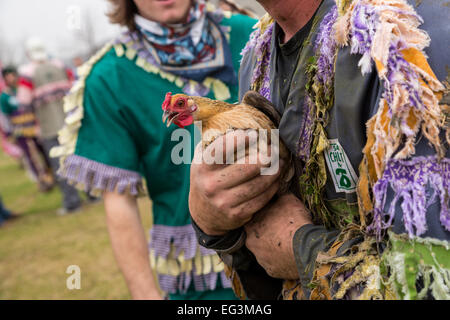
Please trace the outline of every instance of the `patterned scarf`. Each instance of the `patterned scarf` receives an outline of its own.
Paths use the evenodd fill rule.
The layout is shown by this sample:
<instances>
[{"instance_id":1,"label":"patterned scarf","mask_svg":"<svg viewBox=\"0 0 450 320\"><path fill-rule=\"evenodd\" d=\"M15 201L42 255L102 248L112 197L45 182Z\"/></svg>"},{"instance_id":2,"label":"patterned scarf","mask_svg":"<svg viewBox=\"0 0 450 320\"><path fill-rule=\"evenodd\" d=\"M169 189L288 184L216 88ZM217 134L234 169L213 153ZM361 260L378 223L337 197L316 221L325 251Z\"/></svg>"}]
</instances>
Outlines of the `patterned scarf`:
<instances>
[{"instance_id":1,"label":"patterned scarf","mask_svg":"<svg viewBox=\"0 0 450 320\"><path fill-rule=\"evenodd\" d=\"M205 0L197 0L192 7L188 16L187 22L183 24L162 24L146 19L139 15L135 15L135 21L138 29L144 37L144 43L160 67L165 71L197 81L202 81L207 77L214 77L231 84L235 84L237 80L236 74L233 68L230 49L223 33L219 26L210 14L206 12Z\"/></svg>"}]
</instances>

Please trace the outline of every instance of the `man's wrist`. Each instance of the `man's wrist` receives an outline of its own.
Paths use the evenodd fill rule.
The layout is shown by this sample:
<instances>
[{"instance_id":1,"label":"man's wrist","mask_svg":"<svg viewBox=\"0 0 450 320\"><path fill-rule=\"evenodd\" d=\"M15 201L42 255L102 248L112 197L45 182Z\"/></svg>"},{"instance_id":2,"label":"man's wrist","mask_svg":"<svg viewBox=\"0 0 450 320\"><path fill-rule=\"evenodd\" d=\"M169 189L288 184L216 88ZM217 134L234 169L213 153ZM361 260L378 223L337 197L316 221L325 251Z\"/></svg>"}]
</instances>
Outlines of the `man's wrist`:
<instances>
[{"instance_id":1,"label":"man's wrist","mask_svg":"<svg viewBox=\"0 0 450 320\"><path fill-rule=\"evenodd\" d=\"M221 237L226 235L229 231L227 230L212 228L203 224L200 223L200 224L196 222L199 227L203 232L209 236L214 237Z\"/></svg>"},{"instance_id":2,"label":"man's wrist","mask_svg":"<svg viewBox=\"0 0 450 320\"><path fill-rule=\"evenodd\" d=\"M243 228L234 229L229 231L222 235L212 235L208 234L198 226L198 225L192 218L192 224L197 236L199 243L204 247L215 250L219 252L227 252L230 250L237 250L239 243L244 244L245 242L245 233Z\"/></svg>"}]
</instances>

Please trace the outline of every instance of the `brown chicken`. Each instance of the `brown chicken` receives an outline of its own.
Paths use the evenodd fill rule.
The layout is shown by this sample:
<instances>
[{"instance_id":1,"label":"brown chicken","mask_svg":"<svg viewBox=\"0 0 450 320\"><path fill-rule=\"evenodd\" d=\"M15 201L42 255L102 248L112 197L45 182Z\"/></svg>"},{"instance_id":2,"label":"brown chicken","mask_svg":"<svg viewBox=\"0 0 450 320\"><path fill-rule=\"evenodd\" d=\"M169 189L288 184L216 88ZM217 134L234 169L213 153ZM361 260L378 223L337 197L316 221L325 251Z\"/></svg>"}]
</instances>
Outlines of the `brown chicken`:
<instances>
[{"instance_id":1,"label":"brown chicken","mask_svg":"<svg viewBox=\"0 0 450 320\"><path fill-rule=\"evenodd\" d=\"M231 130L241 129L245 130L250 129L263 129L267 130L267 138L270 143L271 130L277 128L280 120L280 116L272 104L265 98L255 91L248 91L240 104L231 104L202 97L190 96L183 94L173 95L167 92L165 100L162 106L163 112L163 122L167 122L167 126L173 123L181 128L191 125L196 121L201 121L202 144L205 147L211 143L218 137L224 135ZM285 181L280 188L283 194L288 188L288 184L292 177L294 172L292 164L287 166L285 170L282 174L282 181ZM287 159L291 159L290 153L280 139L279 146L280 158Z\"/></svg>"}]
</instances>

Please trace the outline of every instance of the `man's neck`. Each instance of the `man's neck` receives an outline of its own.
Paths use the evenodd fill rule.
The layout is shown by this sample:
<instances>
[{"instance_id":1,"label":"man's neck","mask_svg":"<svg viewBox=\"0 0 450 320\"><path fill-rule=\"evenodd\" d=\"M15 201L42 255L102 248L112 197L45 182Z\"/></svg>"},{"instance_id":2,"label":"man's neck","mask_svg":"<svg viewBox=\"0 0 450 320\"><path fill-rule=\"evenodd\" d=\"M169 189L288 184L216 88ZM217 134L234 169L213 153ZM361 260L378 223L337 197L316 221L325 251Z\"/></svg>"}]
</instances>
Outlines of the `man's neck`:
<instances>
[{"instance_id":1,"label":"man's neck","mask_svg":"<svg viewBox=\"0 0 450 320\"><path fill-rule=\"evenodd\" d=\"M257 0L274 19L284 32L284 36L281 42L285 43L291 39L300 29L304 27L313 16L322 1L323 0Z\"/></svg>"}]
</instances>

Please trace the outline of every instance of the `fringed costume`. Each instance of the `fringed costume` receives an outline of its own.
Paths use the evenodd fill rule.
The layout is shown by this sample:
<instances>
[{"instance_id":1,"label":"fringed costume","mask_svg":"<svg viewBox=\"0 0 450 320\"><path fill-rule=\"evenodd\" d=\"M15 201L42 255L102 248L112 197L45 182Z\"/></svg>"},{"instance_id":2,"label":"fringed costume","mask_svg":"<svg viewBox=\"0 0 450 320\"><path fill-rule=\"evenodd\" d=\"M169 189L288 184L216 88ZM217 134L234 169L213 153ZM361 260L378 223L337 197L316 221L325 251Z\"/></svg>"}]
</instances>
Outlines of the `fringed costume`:
<instances>
[{"instance_id":1,"label":"fringed costume","mask_svg":"<svg viewBox=\"0 0 450 320\"><path fill-rule=\"evenodd\" d=\"M156 271L161 289L172 297L179 294L184 299L195 296L195 292L212 291L230 287L230 283L223 273L223 265L215 252L199 246L191 222L188 206L190 164L176 164L171 160L172 150L181 142L171 139L175 126L167 129L161 120L162 115L161 104L166 92L179 92L234 102L238 101L237 72L239 68L240 52L245 45L255 20L245 16L206 10L203 1L198 1L190 17L190 28L200 28L200 38L191 37L183 38L184 30L174 30L170 37L154 22L136 16L137 31L127 31L115 41L108 44L78 70L79 79L65 100L66 124L59 136L61 147L53 149L53 156L61 157L61 175L80 188L96 196L105 191L115 191L136 196L148 193L152 201L153 219L149 245L151 266ZM194 128L190 127L190 137L182 137L190 147L187 151L193 157L194 143ZM194 53L187 50L186 41L191 41L197 45ZM232 297L228 295L216 295L217 299Z\"/></svg>"},{"instance_id":2,"label":"fringed costume","mask_svg":"<svg viewBox=\"0 0 450 320\"><path fill-rule=\"evenodd\" d=\"M286 299L450 299L450 182L448 82L447 23L449 10L443 1L424 2L411 5L405 0L324 0L313 17L309 32L298 52L295 70L286 85L290 86L286 98L279 86L280 58L284 45L279 44L279 28L270 16L263 17L243 52L240 82L241 97L248 89L257 90L275 105L282 116L279 135L301 163L301 173L298 180L299 196L311 212L315 225L302 226L294 236L294 250L300 281L285 281L280 292ZM256 287L246 286L244 279L248 265L234 261L229 272L237 292L244 297L258 297Z\"/></svg>"}]
</instances>

